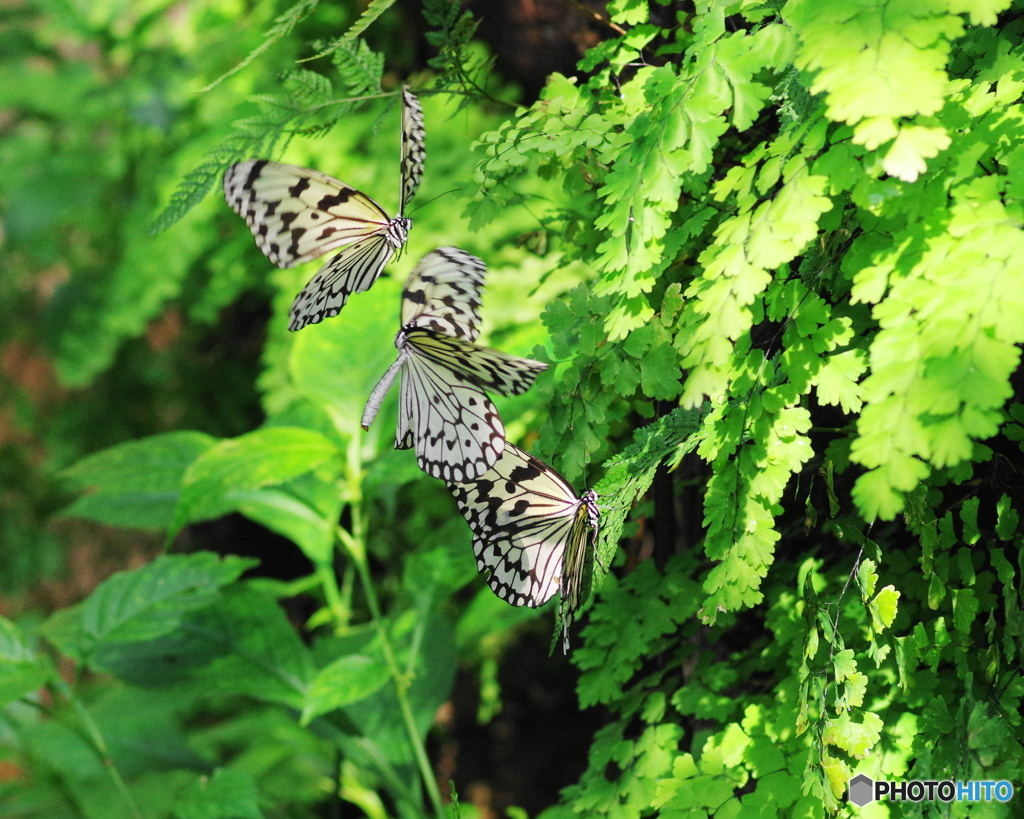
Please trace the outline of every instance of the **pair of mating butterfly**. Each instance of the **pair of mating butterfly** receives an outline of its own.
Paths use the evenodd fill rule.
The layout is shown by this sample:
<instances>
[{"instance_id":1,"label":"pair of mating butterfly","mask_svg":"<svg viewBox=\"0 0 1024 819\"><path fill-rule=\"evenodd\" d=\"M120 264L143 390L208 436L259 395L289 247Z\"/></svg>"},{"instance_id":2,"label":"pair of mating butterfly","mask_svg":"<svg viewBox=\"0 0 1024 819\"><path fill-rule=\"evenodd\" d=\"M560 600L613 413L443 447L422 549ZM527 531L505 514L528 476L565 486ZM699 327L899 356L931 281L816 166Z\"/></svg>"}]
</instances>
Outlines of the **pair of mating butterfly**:
<instances>
[{"instance_id":1,"label":"pair of mating butterfly","mask_svg":"<svg viewBox=\"0 0 1024 819\"><path fill-rule=\"evenodd\" d=\"M402 372L395 448L415 448L418 464L427 474L445 480L474 535L473 545L479 571L489 573L488 583L496 595L513 605L539 606L560 589L563 648L567 648L568 628L578 605L585 560L596 539L598 516L595 495L588 491L581 499L554 469L505 441L503 425L485 389L516 396L529 388L545 364L478 346L479 314L485 267L481 260L457 248L440 248L424 256L408 279L402 295L401 327L395 342L401 354L370 393L361 422L367 429L398 372ZM336 315L352 293L369 289L393 255L405 245L411 222L404 213L423 176L425 134L421 106L408 88L403 88L400 207L393 219L371 198L336 179L308 169L256 159L236 164L225 173L224 188L228 204L245 219L263 253L279 267L291 267L337 250L295 299L290 312L291 331Z\"/></svg>"}]
</instances>

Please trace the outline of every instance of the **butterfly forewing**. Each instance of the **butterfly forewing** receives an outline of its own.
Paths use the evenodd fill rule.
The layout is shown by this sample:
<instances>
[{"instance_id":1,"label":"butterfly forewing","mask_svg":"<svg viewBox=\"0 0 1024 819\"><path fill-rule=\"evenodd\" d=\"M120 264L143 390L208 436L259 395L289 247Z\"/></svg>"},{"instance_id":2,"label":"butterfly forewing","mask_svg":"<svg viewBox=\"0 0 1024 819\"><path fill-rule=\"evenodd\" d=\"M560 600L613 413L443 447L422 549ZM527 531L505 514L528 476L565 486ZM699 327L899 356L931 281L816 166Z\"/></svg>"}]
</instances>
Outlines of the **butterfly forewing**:
<instances>
[{"instance_id":1,"label":"butterfly forewing","mask_svg":"<svg viewBox=\"0 0 1024 819\"><path fill-rule=\"evenodd\" d=\"M232 165L224 176L225 196L229 204L245 220L262 252L278 267L291 267L318 257L387 228L391 220L377 203L355 189L329 176L307 168L254 159Z\"/></svg>"},{"instance_id":2,"label":"butterfly forewing","mask_svg":"<svg viewBox=\"0 0 1024 819\"><path fill-rule=\"evenodd\" d=\"M575 580L566 583L563 565L567 545L577 554L594 540L597 524L597 510L590 495L580 499L564 479L550 466L507 442L504 450L491 469L475 481L457 483L448 481L448 486L474 535L473 546L479 570L488 573L488 583L497 596L513 605L535 607L544 603L559 589L579 588Z\"/></svg>"},{"instance_id":3,"label":"butterfly forewing","mask_svg":"<svg viewBox=\"0 0 1024 819\"><path fill-rule=\"evenodd\" d=\"M406 332L406 344L415 348L418 353L447 368L464 379L505 395L518 395L527 390L547 365L538 361L522 358L477 345L472 342L415 329Z\"/></svg>"},{"instance_id":4,"label":"butterfly forewing","mask_svg":"<svg viewBox=\"0 0 1024 819\"><path fill-rule=\"evenodd\" d=\"M399 214L404 216L406 207L417 190L423 175L425 155L425 130L422 109L418 100L406 86L402 87L402 97L401 185Z\"/></svg>"},{"instance_id":5,"label":"butterfly forewing","mask_svg":"<svg viewBox=\"0 0 1024 819\"><path fill-rule=\"evenodd\" d=\"M473 342L479 335L481 296L486 267L480 259L458 248L445 247L436 249L422 258L407 281L402 294L401 323L404 328L418 328Z\"/></svg>"}]
</instances>

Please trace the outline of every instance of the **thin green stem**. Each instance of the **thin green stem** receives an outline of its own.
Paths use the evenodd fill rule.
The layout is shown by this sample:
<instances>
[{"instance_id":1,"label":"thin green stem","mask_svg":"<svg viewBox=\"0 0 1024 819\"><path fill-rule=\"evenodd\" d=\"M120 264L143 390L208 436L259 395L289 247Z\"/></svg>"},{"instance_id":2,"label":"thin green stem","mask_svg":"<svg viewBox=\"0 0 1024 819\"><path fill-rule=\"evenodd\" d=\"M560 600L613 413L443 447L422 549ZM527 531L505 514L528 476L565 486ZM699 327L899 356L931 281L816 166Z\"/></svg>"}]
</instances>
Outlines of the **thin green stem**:
<instances>
[{"instance_id":1,"label":"thin green stem","mask_svg":"<svg viewBox=\"0 0 1024 819\"><path fill-rule=\"evenodd\" d=\"M55 676L51 684L55 689L72 707L79 721L82 735L100 759L103 767L124 803L131 819L146 819L112 759L101 732L82 702L63 679Z\"/></svg>"},{"instance_id":2,"label":"thin green stem","mask_svg":"<svg viewBox=\"0 0 1024 819\"><path fill-rule=\"evenodd\" d=\"M409 678L400 669L383 618L366 561L355 557L353 552L353 558L363 585L371 615L377 629L386 663L395 686L397 700L404 725L413 749L423 782L431 802L438 817L446 817L439 790L422 742L421 742L407 694L409 685ZM350 539L342 537L343 542Z\"/></svg>"},{"instance_id":3,"label":"thin green stem","mask_svg":"<svg viewBox=\"0 0 1024 819\"><path fill-rule=\"evenodd\" d=\"M446 817L439 789L416 726L408 695L410 676L401 672L386 626L369 568L367 558L365 523L362 512L362 464L360 454L360 435L352 436L348 449L347 474L351 522L349 532L339 527L337 533L340 544L348 551L363 587L370 613L379 637L385 661L394 684L401 717L415 756L420 775L435 813L441 819Z\"/></svg>"},{"instance_id":4,"label":"thin green stem","mask_svg":"<svg viewBox=\"0 0 1024 819\"><path fill-rule=\"evenodd\" d=\"M322 563L318 562L315 567L316 576L324 594L327 606L335 623L335 628L341 628L348 624L348 608L345 604L332 565L326 562Z\"/></svg>"}]
</instances>

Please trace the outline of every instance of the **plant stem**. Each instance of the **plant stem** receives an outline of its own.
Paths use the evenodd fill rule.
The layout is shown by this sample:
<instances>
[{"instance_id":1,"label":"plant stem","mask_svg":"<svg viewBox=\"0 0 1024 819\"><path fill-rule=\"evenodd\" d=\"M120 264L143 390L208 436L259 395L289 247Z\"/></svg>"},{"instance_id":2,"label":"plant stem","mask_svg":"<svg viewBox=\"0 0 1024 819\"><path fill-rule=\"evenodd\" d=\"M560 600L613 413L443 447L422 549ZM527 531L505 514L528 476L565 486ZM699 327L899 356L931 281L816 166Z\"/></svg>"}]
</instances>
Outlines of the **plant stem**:
<instances>
[{"instance_id":1,"label":"plant stem","mask_svg":"<svg viewBox=\"0 0 1024 819\"><path fill-rule=\"evenodd\" d=\"M395 687L396 697L404 725L415 756L420 775L435 813L441 819L445 819L444 807L434 774L416 726L411 706L407 695L410 677L400 670L382 613L374 585L369 570L367 558L365 522L363 518L361 482L362 478L362 466L360 454L360 435L354 435L349 445L348 454L347 484L349 492L351 524L350 532L338 527L338 539L351 557L363 588L372 619L377 630L386 664Z\"/></svg>"},{"instance_id":2,"label":"plant stem","mask_svg":"<svg viewBox=\"0 0 1024 819\"><path fill-rule=\"evenodd\" d=\"M51 684L72 707L79 721L83 736L100 759L102 766L107 773L124 803L129 814L134 819L145 819L131 792L110 756L104 739L98 727L81 701L68 684L56 675Z\"/></svg>"}]
</instances>

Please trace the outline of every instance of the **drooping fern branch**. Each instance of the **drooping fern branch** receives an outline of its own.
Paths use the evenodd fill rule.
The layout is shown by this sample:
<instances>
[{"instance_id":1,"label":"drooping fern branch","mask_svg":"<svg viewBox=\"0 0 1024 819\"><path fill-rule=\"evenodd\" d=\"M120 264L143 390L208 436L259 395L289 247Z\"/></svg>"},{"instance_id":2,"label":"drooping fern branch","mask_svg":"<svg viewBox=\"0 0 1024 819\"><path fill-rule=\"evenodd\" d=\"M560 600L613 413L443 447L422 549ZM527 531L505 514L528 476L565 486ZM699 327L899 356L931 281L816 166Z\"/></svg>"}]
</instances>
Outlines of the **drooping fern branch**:
<instances>
[{"instance_id":1,"label":"drooping fern branch","mask_svg":"<svg viewBox=\"0 0 1024 819\"><path fill-rule=\"evenodd\" d=\"M278 16L275 20L275 25L264 34L264 41L239 63L202 89L203 93L215 87L229 77L244 69L275 44L285 37L304 19L313 13L321 0L299 0L295 4Z\"/></svg>"},{"instance_id":2,"label":"drooping fern branch","mask_svg":"<svg viewBox=\"0 0 1024 819\"><path fill-rule=\"evenodd\" d=\"M152 228L153 233L167 229L180 219L208 193L210 189L219 183L226 168L233 163L242 159L271 153L279 141L310 122L331 97L331 83L326 77L313 71L298 70L284 77L282 83L285 93L259 96L252 100L258 105L258 114L234 122L234 132L208 154L205 160L182 179L167 205L157 218Z\"/></svg>"},{"instance_id":3,"label":"drooping fern branch","mask_svg":"<svg viewBox=\"0 0 1024 819\"><path fill-rule=\"evenodd\" d=\"M204 161L184 177L152 228L153 232L165 230L181 218L219 183L226 168L235 162L254 156L268 156L295 134L308 136L326 132L359 102L379 93L384 61L382 55L371 50L364 41L356 40L339 46L334 52L333 63L337 67L341 96L335 96L333 83L322 73L299 68L282 77L283 93L262 95L251 99L258 107L257 115L237 121L232 134L209 153Z\"/></svg>"},{"instance_id":4,"label":"drooping fern branch","mask_svg":"<svg viewBox=\"0 0 1024 819\"><path fill-rule=\"evenodd\" d=\"M483 96L501 105L509 104L491 96L482 84L492 73L494 58L483 54L471 44L478 25L471 13L462 9L461 4L443 0L424 0L423 15L431 29L426 32L427 41L437 49L438 54L428 60L428 64L438 72L435 88L467 96Z\"/></svg>"}]
</instances>

